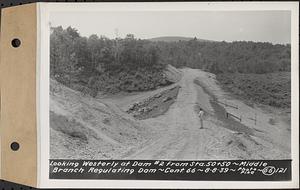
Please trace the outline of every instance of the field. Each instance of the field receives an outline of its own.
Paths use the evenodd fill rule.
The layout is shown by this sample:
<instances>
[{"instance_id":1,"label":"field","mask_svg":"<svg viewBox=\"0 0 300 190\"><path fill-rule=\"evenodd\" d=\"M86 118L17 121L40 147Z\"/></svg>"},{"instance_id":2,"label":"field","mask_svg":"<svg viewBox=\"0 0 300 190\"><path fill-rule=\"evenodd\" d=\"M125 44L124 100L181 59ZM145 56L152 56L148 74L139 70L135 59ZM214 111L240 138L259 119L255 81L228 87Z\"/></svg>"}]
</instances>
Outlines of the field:
<instances>
[{"instance_id":1,"label":"field","mask_svg":"<svg viewBox=\"0 0 300 190\"><path fill-rule=\"evenodd\" d=\"M217 75L217 79L224 89L250 102L259 103L279 108L290 108L291 104L291 72L275 72L277 73L259 74L237 74L239 73L233 74L221 74Z\"/></svg>"}]
</instances>

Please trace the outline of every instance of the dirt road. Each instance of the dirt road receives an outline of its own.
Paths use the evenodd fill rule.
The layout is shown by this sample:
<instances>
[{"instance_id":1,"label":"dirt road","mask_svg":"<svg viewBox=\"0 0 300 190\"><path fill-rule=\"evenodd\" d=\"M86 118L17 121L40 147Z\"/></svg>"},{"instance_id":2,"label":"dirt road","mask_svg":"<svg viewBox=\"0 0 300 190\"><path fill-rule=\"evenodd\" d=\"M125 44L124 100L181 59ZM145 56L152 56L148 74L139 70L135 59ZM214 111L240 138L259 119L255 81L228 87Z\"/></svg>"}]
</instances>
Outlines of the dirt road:
<instances>
[{"instance_id":1,"label":"dirt road","mask_svg":"<svg viewBox=\"0 0 300 190\"><path fill-rule=\"evenodd\" d=\"M225 99L226 94L222 91L214 81L213 77L204 72L199 70L186 68L182 70L182 79L177 83L182 87L179 92L177 100L164 115L154 118L144 120L145 124L150 127L153 132L146 142L130 149L120 158L124 159L176 159L180 160L197 159L271 159L290 158L290 138L288 130L276 126L278 132L271 132L275 130L269 127L275 126L264 125L267 119L260 120L260 125L253 126L250 121L239 123L235 121L224 119L220 112L222 110L226 111L227 108L212 104L212 95L216 97ZM200 129L200 122L195 111L194 107L197 102L205 111L206 115L204 121L204 129ZM125 103L121 101L115 102L121 107L126 107L130 101L146 97L150 93L137 95L133 99L127 98ZM239 104L239 112L250 112L248 106L237 100L233 103ZM199 85L194 83L194 79L199 79L203 82ZM281 134L284 139L278 140L277 135ZM257 109L255 113L260 114L262 110ZM265 112L263 117L267 117Z\"/></svg>"}]
</instances>

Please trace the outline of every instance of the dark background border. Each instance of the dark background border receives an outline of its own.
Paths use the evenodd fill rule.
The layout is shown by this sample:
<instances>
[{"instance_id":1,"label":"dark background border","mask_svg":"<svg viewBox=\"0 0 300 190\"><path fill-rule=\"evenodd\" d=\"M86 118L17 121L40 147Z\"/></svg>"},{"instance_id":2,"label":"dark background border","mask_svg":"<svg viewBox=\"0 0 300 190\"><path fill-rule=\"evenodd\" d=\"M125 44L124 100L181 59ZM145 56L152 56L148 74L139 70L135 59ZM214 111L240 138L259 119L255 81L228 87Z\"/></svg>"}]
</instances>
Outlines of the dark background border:
<instances>
[{"instance_id":1,"label":"dark background border","mask_svg":"<svg viewBox=\"0 0 300 190\"><path fill-rule=\"evenodd\" d=\"M133 1L125 0L121 1L123 0L0 0L0 14L2 8L15 6L32 3L39 2L86 2L180 2L184 0L138 0ZM36 188L26 186L10 182L4 180L0 180L0 190L36 190ZM183 2L189 2L187 1L193 2L197 2L197 0L188 0ZM1 13L0 15L0 24L1 22ZM288 0L291 1L296 1L294 0ZM202 1L204 0L199 0ZM247 0L250 1L252 0ZM231 2L233 1L228 1Z\"/></svg>"}]
</instances>

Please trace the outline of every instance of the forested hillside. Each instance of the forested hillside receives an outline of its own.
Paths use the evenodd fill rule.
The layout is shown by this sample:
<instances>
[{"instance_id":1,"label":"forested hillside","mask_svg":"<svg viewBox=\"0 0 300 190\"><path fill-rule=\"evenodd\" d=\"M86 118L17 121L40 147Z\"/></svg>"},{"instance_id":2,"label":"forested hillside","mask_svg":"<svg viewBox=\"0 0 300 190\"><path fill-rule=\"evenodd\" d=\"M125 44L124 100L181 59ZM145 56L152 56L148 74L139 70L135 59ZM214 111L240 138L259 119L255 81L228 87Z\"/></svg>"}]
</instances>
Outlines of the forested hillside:
<instances>
[{"instance_id":1,"label":"forested hillside","mask_svg":"<svg viewBox=\"0 0 300 190\"><path fill-rule=\"evenodd\" d=\"M198 40L194 38L190 40L174 41L167 42L136 39L133 34L128 34L124 39L118 38L114 39L110 39L104 36L92 35L88 37L80 36L79 32L74 28L69 27L65 29L61 27L56 27L51 29L50 45L51 53L51 77L69 87L91 95L96 96L98 92L110 93L141 91L150 90L173 83L167 79L164 71L167 65L172 65L178 68L185 67L200 69L219 75L223 74L219 79L231 80L230 84L235 84L237 88L243 89L242 85L251 86L255 83L243 84L237 84L238 81L232 82L233 78L227 78L226 75L235 74L262 74L278 72L290 72L290 65L291 48L289 44L284 45L256 42L249 42L243 41L230 43ZM283 105L287 106L286 102L277 106ZM226 86L228 83L223 82L222 84ZM280 94L286 94L285 90Z\"/></svg>"},{"instance_id":2,"label":"forested hillside","mask_svg":"<svg viewBox=\"0 0 300 190\"><path fill-rule=\"evenodd\" d=\"M166 66L161 60L157 46L149 41L136 39L132 34L128 34L125 39L109 39L103 36L92 35L88 38L82 37L76 29L69 27L66 30L61 27L57 27L51 29L51 35L50 44L51 54L50 63L51 77L69 87L95 96L99 91L111 93L116 93L122 91L140 91L153 89L159 86L166 85L170 83L163 74L163 71Z\"/></svg>"},{"instance_id":3,"label":"forested hillside","mask_svg":"<svg viewBox=\"0 0 300 190\"><path fill-rule=\"evenodd\" d=\"M275 107L284 108L290 108L291 96L291 78L290 74L291 66L291 49L290 45L274 45L270 43L240 42L234 42L230 43L224 42L200 42L196 39L188 41L170 42L157 42L158 46L161 50L161 57L165 59L164 62L179 67L187 67L206 70L217 75L217 79L224 88L232 93L237 95L243 99Z\"/></svg>"},{"instance_id":4,"label":"forested hillside","mask_svg":"<svg viewBox=\"0 0 300 190\"><path fill-rule=\"evenodd\" d=\"M291 50L290 45L274 45L270 43L252 42L246 42L246 41L227 43L229 42L208 42L198 41L197 38L189 41L169 42L156 42L161 51L161 57L165 58L166 62L177 67L182 67L199 68L216 74L221 73L256 73L258 74L281 71L290 71L290 60Z\"/></svg>"}]
</instances>

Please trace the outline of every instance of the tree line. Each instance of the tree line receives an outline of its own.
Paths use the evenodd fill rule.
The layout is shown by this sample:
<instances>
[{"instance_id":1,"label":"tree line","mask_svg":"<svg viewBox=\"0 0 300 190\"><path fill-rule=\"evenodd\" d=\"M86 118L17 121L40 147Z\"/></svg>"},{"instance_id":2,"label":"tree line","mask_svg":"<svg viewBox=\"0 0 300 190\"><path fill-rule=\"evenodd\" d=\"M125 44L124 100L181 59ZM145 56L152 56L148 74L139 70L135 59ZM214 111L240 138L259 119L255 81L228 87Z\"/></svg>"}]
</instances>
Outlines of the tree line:
<instances>
[{"instance_id":1,"label":"tree line","mask_svg":"<svg viewBox=\"0 0 300 190\"><path fill-rule=\"evenodd\" d=\"M162 72L166 65L161 61L158 46L146 40L136 39L133 34L129 34L124 38L110 39L104 36L92 35L88 37L82 37L75 28L69 27L65 29L60 26L51 28L50 43L50 74L52 78L72 88L83 90L87 87L95 93L98 91L108 91L114 93L120 91L132 91L149 90L168 83L164 77Z\"/></svg>"},{"instance_id":2,"label":"tree line","mask_svg":"<svg viewBox=\"0 0 300 190\"><path fill-rule=\"evenodd\" d=\"M199 41L195 38L187 41L167 42L153 42L149 40L136 39L133 34L129 34L124 38L120 38L110 39L104 36L92 35L88 37L82 37L75 28L69 27L64 29L60 26L51 28L50 43L50 77L72 88L81 90L88 89L97 94L98 91L105 91L115 93L121 91L138 91L154 89L160 86L166 85L170 83L165 77L163 73L165 67L169 64L178 68L183 67L187 67L201 69L217 74L226 73L254 73L258 74L282 71L290 71L290 65L291 48L289 44L285 45L274 45L270 43L252 42L221 42Z\"/></svg>"},{"instance_id":3,"label":"tree line","mask_svg":"<svg viewBox=\"0 0 300 190\"><path fill-rule=\"evenodd\" d=\"M230 43L226 42L216 42L198 41L195 37L194 40L174 42L157 42L157 43L161 50L161 57L165 58L166 62L177 67L188 67L202 69L216 74L223 73L254 73L259 74L283 71L290 71L290 65L291 49L290 44L284 45L259 42L255 42L239 41Z\"/></svg>"}]
</instances>

